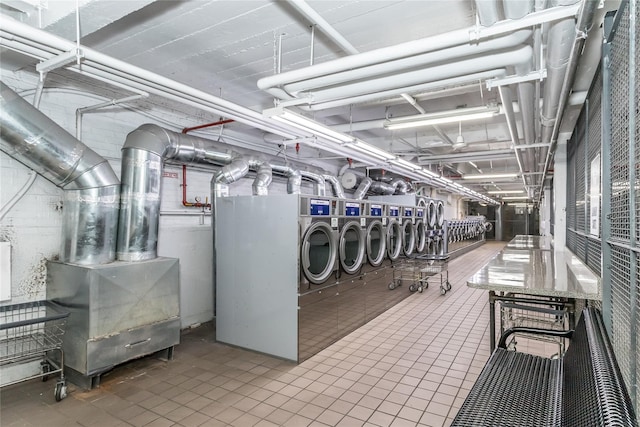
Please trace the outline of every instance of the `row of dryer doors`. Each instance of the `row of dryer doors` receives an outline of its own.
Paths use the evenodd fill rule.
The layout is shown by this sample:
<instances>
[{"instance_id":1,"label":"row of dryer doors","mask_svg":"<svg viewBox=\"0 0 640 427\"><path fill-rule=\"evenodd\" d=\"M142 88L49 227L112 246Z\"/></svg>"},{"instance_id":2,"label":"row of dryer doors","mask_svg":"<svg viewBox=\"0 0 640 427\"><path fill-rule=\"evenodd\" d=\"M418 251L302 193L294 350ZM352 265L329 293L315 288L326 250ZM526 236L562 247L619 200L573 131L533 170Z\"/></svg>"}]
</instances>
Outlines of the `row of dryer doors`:
<instances>
[{"instance_id":1,"label":"row of dryer doors","mask_svg":"<svg viewBox=\"0 0 640 427\"><path fill-rule=\"evenodd\" d=\"M317 219L302 233L301 244L301 270L308 281L314 284L322 284L327 282L338 269L342 272L349 275L359 274L362 270L379 268L386 259L393 261L403 255L408 256L414 253L425 253L430 250L423 221L419 221L413 224L411 220L406 220L402 223L392 220L385 226L380 219L362 218L363 223L345 218L340 220L338 229L333 228L328 220Z\"/></svg>"}]
</instances>

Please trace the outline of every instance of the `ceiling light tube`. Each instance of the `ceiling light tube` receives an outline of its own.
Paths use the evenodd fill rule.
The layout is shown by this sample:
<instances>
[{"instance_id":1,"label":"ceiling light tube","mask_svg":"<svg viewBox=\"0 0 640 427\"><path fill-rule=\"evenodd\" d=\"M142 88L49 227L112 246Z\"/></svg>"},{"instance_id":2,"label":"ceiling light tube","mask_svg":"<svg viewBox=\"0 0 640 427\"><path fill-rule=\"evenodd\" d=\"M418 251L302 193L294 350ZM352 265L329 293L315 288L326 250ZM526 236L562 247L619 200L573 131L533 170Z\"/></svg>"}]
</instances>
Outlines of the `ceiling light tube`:
<instances>
[{"instance_id":1,"label":"ceiling light tube","mask_svg":"<svg viewBox=\"0 0 640 427\"><path fill-rule=\"evenodd\" d=\"M524 193L524 190L490 190L492 191L487 191L487 194L519 194Z\"/></svg>"},{"instance_id":2,"label":"ceiling light tube","mask_svg":"<svg viewBox=\"0 0 640 427\"><path fill-rule=\"evenodd\" d=\"M530 198L527 196L507 196L500 199L505 200L527 200Z\"/></svg>"},{"instance_id":3,"label":"ceiling light tube","mask_svg":"<svg viewBox=\"0 0 640 427\"><path fill-rule=\"evenodd\" d=\"M458 109L439 112L387 119L384 123L384 127L389 130L394 130L433 125L452 123L457 123L462 121L466 121L492 117L499 113L499 107L474 107L472 108Z\"/></svg>"},{"instance_id":4,"label":"ceiling light tube","mask_svg":"<svg viewBox=\"0 0 640 427\"><path fill-rule=\"evenodd\" d=\"M350 145L350 147L359 151L366 154L372 155L386 161L396 159L396 156L373 145L367 143L363 141L356 139L353 144Z\"/></svg>"},{"instance_id":5,"label":"ceiling light tube","mask_svg":"<svg viewBox=\"0 0 640 427\"><path fill-rule=\"evenodd\" d=\"M512 178L516 178L520 175L517 173L505 173L503 174L480 174L476 175L468 174L461 177L465 180L484 179L491 179Z\"/></svg>"},{"instance_id":6,"label":"ceiling light tube","mask_svg":"<svg viewBox=\"0 0 640 427\"><path fill-rule=\"evenodd\" d=\"M316 121L296 113L292 112L281 107L275 107L275 108L264 110L263 115L306 132L310 133L319 137L327 139L342 144L354 141L353 137L331 129L328 127Z\"/></svg>"}]
</instances>

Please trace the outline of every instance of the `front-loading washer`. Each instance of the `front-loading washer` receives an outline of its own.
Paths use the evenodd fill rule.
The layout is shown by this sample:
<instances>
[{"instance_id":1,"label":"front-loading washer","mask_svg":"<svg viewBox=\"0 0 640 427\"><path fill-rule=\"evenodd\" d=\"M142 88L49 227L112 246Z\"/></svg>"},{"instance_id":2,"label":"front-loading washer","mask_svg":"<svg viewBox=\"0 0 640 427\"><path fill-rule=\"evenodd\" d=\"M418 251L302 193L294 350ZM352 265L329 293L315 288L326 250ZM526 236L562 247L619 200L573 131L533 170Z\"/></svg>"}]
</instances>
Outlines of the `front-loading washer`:
<instances>
[{"instance_id":1,"label":"front-loading washer","mask_svg":"<svg viewBox=\"0 0 640 427\"><path fill-rule=\"evenodd\" d=\"M399 206L394 204L389 204L387 207L387 228L386 232L387 248L387 255L389 260L395 261L400 257L402 250L402 226Z\"/></svg>"},{"instance_id":2,"label":"front-loading washer","mask_svg":"<svg viewBox=\"0 0 640 427\"><path fill-rule=\"evenodd\" d=\"M409 257L414 253L415 247L416 236L415 235L415 228L414 207L405 206L401 207L402 217L401 222L402 248L402 252L405 256Z\"/></svg>"}]
</instances>

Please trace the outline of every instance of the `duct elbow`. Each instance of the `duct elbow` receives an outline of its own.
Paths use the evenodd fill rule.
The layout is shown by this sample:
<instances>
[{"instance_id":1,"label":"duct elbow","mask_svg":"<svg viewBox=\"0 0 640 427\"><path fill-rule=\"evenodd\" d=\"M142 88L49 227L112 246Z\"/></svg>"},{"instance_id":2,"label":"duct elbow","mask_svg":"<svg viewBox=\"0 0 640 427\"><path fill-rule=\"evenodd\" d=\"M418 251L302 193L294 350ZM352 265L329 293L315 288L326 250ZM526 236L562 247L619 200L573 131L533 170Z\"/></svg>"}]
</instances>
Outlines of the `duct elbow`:
<instances>
[{"instance_id":1,"label":"duct elbow","mask_svg":"<svg viewBox=\"0 0 640 427\"><path fill-rule=\"evenodd\" d=\"M371 185L373 181L368 177L364 177L361 181L358 187L354 193L354 199L358 200L362 200L365 196Z\"/></svg>"},{"instance_id":2,"label":"duct elbow","mask_svg":"<svg viewBox=\"0 0 640 427\"><path fill-rule=\"evenodd\" d=\"M229 185L244 177L248 173L249 169L249 162L241 157L237 157L237 158L227 165L220 169L220 170L216 175L217 179L216 180L217 182Z\"/></svg>"},{"instance_id":3,"label":"duct elbow","mask_svg":"<svg viewBox=\"0 0 640 427\"><path fill-rule=\"evenodd\" d=\"M267 162L263 162L258 167L256 176L252 184L253 194L259 196L268 195L268 187L272 181L272 167Z\"/></svg>"},{"instance_id":4,"label":"duct elbow","mask_svg":"<svg viewBox=\"0 0 640 427\"><path fill-rule=\"evenodd\" d=\"M339 180L336 176L330 175L325 174L324 176L323 174L324 179L329 182L332 186L333 190L336 197L344 199L346 197L342 186Z\"/></svg>"},{"instance_id":5,"label":"duct elbow","mask_svg":"<svg viewBox=\"0 0 640 427\"><path fill-rule=\"evenodd\" d=\"M301 194L302 175L299 170L293 170L288 177L287 190L288 194Z\"/></svg>"}]
</instances>

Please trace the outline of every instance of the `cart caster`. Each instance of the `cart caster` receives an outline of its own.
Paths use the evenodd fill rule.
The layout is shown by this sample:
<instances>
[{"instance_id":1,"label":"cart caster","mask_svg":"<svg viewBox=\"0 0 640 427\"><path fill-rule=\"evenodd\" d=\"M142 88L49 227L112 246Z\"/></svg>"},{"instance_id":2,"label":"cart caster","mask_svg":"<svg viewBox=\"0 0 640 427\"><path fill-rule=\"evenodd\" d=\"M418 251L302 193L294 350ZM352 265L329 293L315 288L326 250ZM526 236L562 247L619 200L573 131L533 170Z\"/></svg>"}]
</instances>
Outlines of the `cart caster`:
<instances>
[{"instance_id":1,"label":"cart caster","mask_svg":"<svg viewBox=\"0 0 640 427\"><path fill-rule=\"evenodd\" d=\"M445 295L447 291L445 287L443 286L441 286L440 289L440 293L441 295Z\"/></svg>"},{"instance_id":2,"label":"cart caster","mask_svg":"<svg viewBox=\"0 0 640 427\"><path fill-rule=\"evenodd\" d=\"M414 284L413 284L409 286L409 291L413 293L414 292L418 289L416 285Z\"/></svg>"},{"instance_id":3,"label":"cart caster","mask_svg":"<svg viewBox=\"0 0 640 427\"><path fill-rule=\"evenodd\" d=\"M49 378L49 376L47 375L51 370L51 365L47 362L43 362L45 361L41 362L41 366L42 382L46 382Z\"/></svg>"},{"instance_id":4,"label":"cart caster","mask_svg":"<svg viewBox=\"0 0 640 427\"><path fill-rule=\"evenodd\" d=\"M67 387L65 382L61 381L56 384L55 391L55 399L58 403L59 402L67 396Z\"/></svg>"},{"instance_id":5,"label":"cart caster","mask_svg":"<svg viewBox=\"0 0 640 427\"><path fill-rule=\"evenodd\" d=\"M420 293L422 293L424 289L423 286L418 286L417 291Z\"/></svg>"},{"instance_id":6,"label":"cart caster","mask_svg":"<svg viewBox=\"0 0 640 427\"><path fill-rule=\"evenodd\" d=\"M390 290L394 290L396 286L392 281L390 284L389 282L388 289Z\"/></svg>"},{"instance_id":7,"label":"cart caster","mask_svg":"<svg viewBox=\"0 0 640 427\"><path fill-rule=\"evenodd\" d=\"M449 291L450 291L452 287L449 281L447 281L446 284L446 290Z\"/></svg>"}]
</instances>

